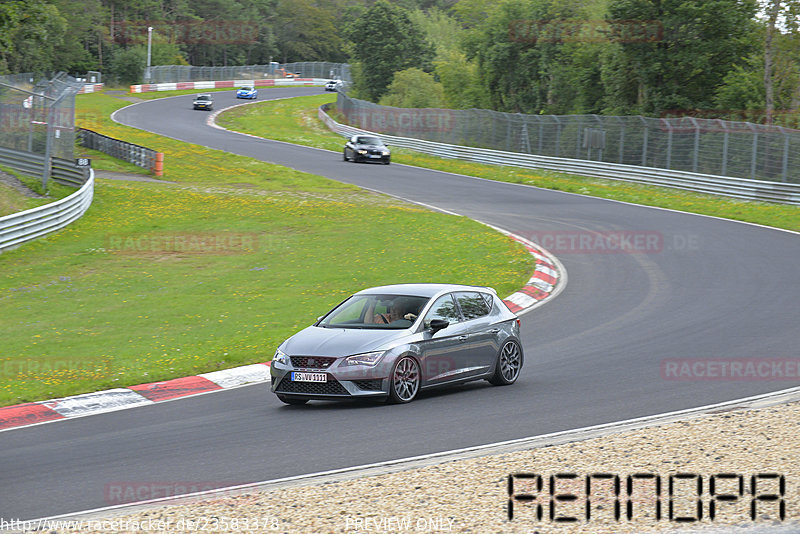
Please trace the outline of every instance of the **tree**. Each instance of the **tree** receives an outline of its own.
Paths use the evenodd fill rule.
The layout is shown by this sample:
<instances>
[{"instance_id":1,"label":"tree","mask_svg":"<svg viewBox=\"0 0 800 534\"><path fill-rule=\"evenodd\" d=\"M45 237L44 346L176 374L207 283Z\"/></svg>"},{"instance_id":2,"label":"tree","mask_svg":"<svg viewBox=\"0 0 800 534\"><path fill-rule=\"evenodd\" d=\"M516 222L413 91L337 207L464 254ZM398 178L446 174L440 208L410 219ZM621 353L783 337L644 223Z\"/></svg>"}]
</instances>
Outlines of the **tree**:
<instances>
[{"instance_id":1,"label":"tree","mask_svg":"<svg viewBox=\"0 0 800 534\"><path fill-rule=\"evenodd\" d=\"M291 0L278 0L276 9L275 32L282 62L295 61L344 61L343 42L336 24L340 7L331 1Z\"/></svg>"},{"instance_id":2,"label":"tree","mask_svg":"<svg viewBox=\"0 0 800 534\"><path fill-rule=\"evenodd\" d=\"M775 109L775 74L778 50L776 44L776 40L783 36L777 27L782 18L788 34L797 37L798 27L800 23L800 0L768 0L765 7L767 15L764 50L763 74L765 109L765 124L773 124L773 117ZM800 81L795 85L797 98L800 99Z\"/></svg>"},{"instance_id":3,"label":"tree","mask_svg":"<svg viewBox=\"0 0 800 534\"><path fill-rule=\"evenodd\" d=\"M468 56L477 59L481 79L492 109L511 112L532 113L566 113L572 110L574 90L572 86L577 74L571 70L572 60L570 53L577 43L566 43L560 29L569 21L579 18L580 7L569 3L556 4L547 0L509 0L498 5L485 22L479 25L465 42Z\"/></svg>"},{"instance_id":4,"label":"tree","mask_svg":"<svg viewBox=\"0 0 800 534\"><path fill-rule=\"evenodd\" d=\"M392 82L388 87L387 92L378 102L382 105L409 108L440 108L444 106L444 95L442 85L434 80L433 76L417 68L411 68L395 73Z\"/></svg>"},{"instance_id":5,"label":"tree","mask_svg":"<svg viewBox=\"0 0 800 534\"><path fill-rule=\"evenodd\" d=\"M60 14L57 8L51 4L15 0L0 4L0 69L10 72L43 72L53 70L59 66L59 59L55 51L63 42L67 29L66 21Z\"/></svg>"},{"instance_id":6,"label":"tree","mask_svg":"<svg viewBox=\"0 0 800 534\"><path fill-rule=\"evenodd\" d=\"M135 46L126 49L120 48L116 50L111 59L108 73L110 78L124 85L134 84L142 82L143 72L146 65L146 49L142 46Z\"/></svg>"},{"instance_id":7,"label":"tree","mask_svg":"<svg viewBox=\"0 0 800 534\"><path fill-rule=\"evenodd\" d=\"M395 72L412 67L417 67L427 72L431 71L434 52L430 44L426 42L420 29L412 23L406 11L391 4L385 0L378 0L358 17L346 28L345 35L352 43L351 50L352 59L360 65L360 76L354 80L354 93L369 100L376 101L385 94Z\"/></svg>"},{"instance_id":8,"label":"tree","mask_svg":"<svg viewBox=\"0 0 800 534\"><path fill-rule=\"evenodd\" d=\"M611 62L625 69L606 69L603 80L607 84L606 107L613 109L626 109L630 112L657 115L667 110L708 108L712 106L713 95L727 74L737 65L741 65L754 48L753 38L755 26L753 18L757 7L754 0L612 0L609 6L609 20L641 21L662 24L663 38L653 41L626 38L621 27L612 35L618 42Z\"/></svg>"}]
</instances>

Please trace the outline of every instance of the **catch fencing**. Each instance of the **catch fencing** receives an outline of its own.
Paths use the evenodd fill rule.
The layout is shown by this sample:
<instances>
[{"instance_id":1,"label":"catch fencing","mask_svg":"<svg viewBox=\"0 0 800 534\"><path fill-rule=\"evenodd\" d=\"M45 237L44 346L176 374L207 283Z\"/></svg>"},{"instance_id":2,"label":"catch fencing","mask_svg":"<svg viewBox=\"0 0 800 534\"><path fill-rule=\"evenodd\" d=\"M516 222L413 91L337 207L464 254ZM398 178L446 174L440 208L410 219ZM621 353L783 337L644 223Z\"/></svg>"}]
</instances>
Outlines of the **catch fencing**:
<instances>
[{"instance_id":1,"label":"catch fencing","mask_svg":"<svg viewBox=\"0 0 800 534\"><path fill-rule=\"evenodd\" d=\"M38 79L32 74L19 74L0 77L0 146L7 148L67 159L72 159L74 154L75 95L84 87L83 83L63 73L59 73L51 79Z\"/></svg>"},{"instance_id":2,"label":"catch fencing","mask_svg":"<svg viewBox=\"0 0 800 534\"><path fill-rule=\"evenodd\" d=\"M80 128L78 131L78 139L81 146L91 149L100 151L138 166L152 171L158 176L162 176L163 164L163 154L152 149L103 135L88 129Z\"/></svg>"},{"instance_id":3,"label":"catch fencing","mask_svg":"<svg viewBox=\"0 0 800 534\"><path fill-rule=\"evenodd\" d=\"M251 80L271 78L283 78L290 74L296 77L338 79L350 82L350 69L348 64L328 62L294 62L296 63L235 66L215 66L211 67L174 65L150 66L149 79L145 73L145 83L169 83L226 80Z\"/></svg>"},{"instance_id":4,"label":"catch fencing","mask_svg":"<svg viewBox=\"0 0 800 534\"><path fill-rule=\"evenodd\" d=\"M565 158L561 158L448 144L418 139L380 134L382 139L393 147L404 148L440 157L466 160L485 164L514 166L533 169L543 169L576 174L680 189L703 193L722 195L738 198L800 205L800 184L747 179L631 165ZM330 105L326 104L319 108L319 118L333 131L344 136L359 134L373 134L375 132L337 123L326 113Z\"/></svg>"},{"instance_id":5,"label":"catch fencing","mask_svg":"<svg viewBox=\"0 0 800 534\"><path fill-rule=\"evenodd\" d=\"M752 123L690 117L670 118L652 118L637 116L571 115L565 116L507 113L475 109L464 110L395 108L351 98L339 91L336 107L351 125L367 130L400 137L409 137L453 145L488 148L508 152L680 171L690 173L800 184L800 130Z\"/></svg>"}]
</instances>

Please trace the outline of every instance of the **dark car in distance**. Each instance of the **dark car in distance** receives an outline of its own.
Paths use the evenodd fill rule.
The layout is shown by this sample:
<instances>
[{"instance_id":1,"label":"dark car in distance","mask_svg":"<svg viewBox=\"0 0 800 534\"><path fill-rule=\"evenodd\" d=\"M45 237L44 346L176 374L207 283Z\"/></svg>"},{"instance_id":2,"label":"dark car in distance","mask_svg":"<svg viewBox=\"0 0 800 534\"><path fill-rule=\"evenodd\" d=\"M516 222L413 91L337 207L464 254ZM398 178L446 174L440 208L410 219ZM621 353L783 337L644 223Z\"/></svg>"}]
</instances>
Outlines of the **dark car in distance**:
<instances>
[{"instance_id":1,"label":"dark car in distance","mask_svg":"<svg viewBox=\"0 0 800 534\"><path fill-rule=\"evenodd\" d=\"M288 338L278 347L270 365L271 391L285 404L303 404L310 400L380 399L393 403L405 403L413 401L419 392L431 388L481 380L500 386L514 384L524 363L519 320L490 287L449 284L398 284L362 290L349 297L310 326Z\"/></svg>"},{"instance_id":2,"label":"dark car in distance","mask_svg":"<svg viewBox=\"0 0 800 534\"><path fill-rule=\"evenodd\" d=\"M386 165L390 164L391 153L389 149L378 137L371 135L354 135L346 143L343 150L343 157L344 161L360 162L365 161L373 161L380 162Z\"/></svg>"}]
</instances>

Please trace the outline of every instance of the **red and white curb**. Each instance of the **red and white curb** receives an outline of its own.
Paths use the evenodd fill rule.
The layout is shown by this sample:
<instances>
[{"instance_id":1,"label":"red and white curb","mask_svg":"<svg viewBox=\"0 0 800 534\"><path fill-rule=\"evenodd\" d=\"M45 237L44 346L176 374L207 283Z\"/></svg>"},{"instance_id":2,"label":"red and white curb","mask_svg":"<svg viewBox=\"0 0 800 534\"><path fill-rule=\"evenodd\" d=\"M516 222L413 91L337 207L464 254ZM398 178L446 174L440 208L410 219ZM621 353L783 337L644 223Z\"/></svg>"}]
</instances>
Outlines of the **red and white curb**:
<instances>
[{"instance_id":1,"label":"red and white curb","mask_svg":"<svg viewBox=\"0 0 800 534\"><path fill-rule=\"evenodd\" d=\"M28 426L57 420L84 416L130 408L218 390L227 389L253 383L270 381L269 362L266 362L164 381L90 393L69 397L0 408L0 431L23 426Z\"/></svg>"}]
</instances>

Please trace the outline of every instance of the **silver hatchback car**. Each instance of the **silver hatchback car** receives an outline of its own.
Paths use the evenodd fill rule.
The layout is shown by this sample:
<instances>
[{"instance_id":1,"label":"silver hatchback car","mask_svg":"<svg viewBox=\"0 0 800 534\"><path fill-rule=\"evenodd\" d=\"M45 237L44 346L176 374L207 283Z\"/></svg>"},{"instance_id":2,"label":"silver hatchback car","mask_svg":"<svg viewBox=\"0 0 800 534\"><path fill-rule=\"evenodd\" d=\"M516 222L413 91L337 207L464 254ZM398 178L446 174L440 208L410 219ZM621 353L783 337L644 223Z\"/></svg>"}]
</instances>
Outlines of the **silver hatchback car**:
<instances>
[{"instance_id":1,"label":"silver hatchback car","mask_svg":"<svg viewBox=\"0 0 800 534\"><path fill-rule=\"evenodd\" d=\"M312 325L289 338L279 346L271 363L271 390L286 404L302 404L311 399L334 400L361 398L380 398L392 403L409 403L424 389L484 379L495 385L507 385L516 382L523 364L523 352L519 336L519 320L491 288L448 284L403 284L378 287L360 291L338 305Z\"/></svg>"}]
</instances>

